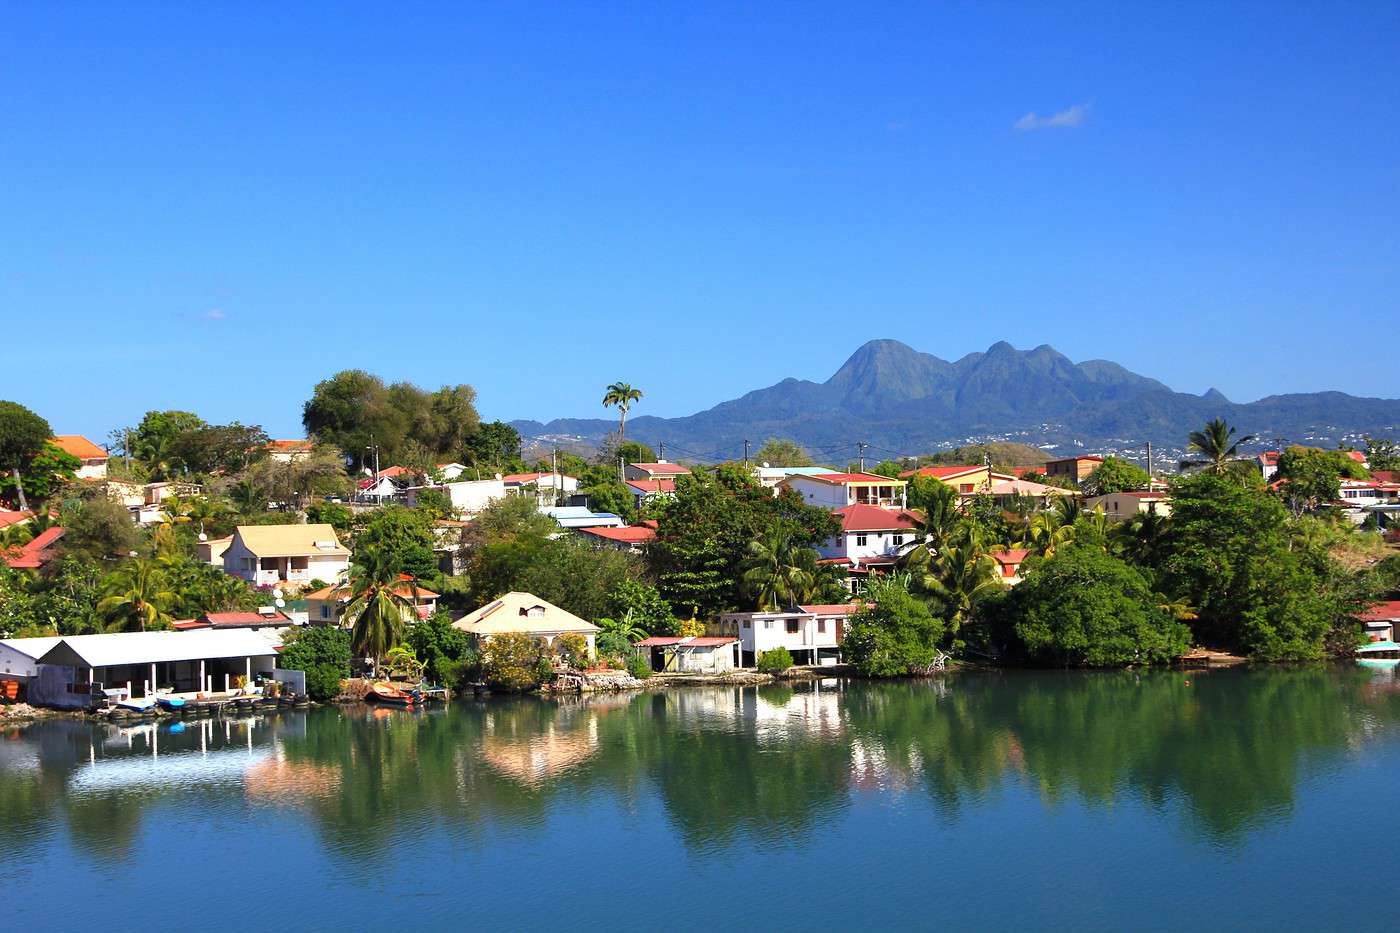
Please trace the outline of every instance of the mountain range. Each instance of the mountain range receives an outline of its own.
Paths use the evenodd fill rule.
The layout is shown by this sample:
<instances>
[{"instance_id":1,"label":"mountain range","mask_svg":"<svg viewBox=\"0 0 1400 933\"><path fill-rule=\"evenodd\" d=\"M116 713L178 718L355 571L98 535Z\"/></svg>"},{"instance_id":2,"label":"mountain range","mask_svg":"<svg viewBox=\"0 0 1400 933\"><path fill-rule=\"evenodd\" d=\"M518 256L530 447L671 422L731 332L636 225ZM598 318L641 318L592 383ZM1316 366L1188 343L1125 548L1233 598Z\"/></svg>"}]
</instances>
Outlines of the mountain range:
<instances>
[{"instance_id":1,"label":"mountain range","mask_svg":"<svg viewBox=\"0 0 1400 933\"><path fill-rule=\"evenodd\" d=\"M1003 341L950 362L887 338L864 343L825 383L789 378L692 415L668 419L642 415L628 419L627 436L654 446L664 442L677 459L715 460L740 457L744 438L756 447L769 437L790 438L834 460L840 450L854 456L857 441L872 445L874 457L928 452L971 440L1006 439L1047 447L1121 450L1150 441L1166 450L1181 449L1188 433L1214 417L1224 417L1244 434L1316 443L1376 434L1395 437L1400 421L1400 400L1356 397L1335 391L1278 395L1238 404L1213 389L1199 396L1177 392L1160 382L1103 359L1076 363L1046 344L1024 352ZM617 421L607 418L511 422L524 438L596 444L616 429Z\"/></svg>"}]
</instances>

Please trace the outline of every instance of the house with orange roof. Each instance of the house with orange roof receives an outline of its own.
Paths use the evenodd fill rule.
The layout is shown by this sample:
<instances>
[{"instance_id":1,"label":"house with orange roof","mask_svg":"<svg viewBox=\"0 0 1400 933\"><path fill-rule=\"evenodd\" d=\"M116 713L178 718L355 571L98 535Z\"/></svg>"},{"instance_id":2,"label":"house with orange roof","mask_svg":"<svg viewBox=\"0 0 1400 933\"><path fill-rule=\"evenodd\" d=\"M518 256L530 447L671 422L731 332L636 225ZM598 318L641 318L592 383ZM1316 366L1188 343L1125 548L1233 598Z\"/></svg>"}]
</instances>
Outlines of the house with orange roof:
<instances>
[{"instance_id":1,"label":"house with orange roof","mask_svg":"<svg viewBox=\"0 0 1400 933\"><path fill-rule=\"evenodd\" d=\"M654 498L674 496L676 486L674 478L659 478L657 479L628 479L625 484L634 497L637 507Z\"/></svg>"},{"instance_id":2,"label":"house with orange roof","mask_svg":"<svg viewBox=\"0 0 1400 933\"><path fill-rule=\"evenodd\" d=\"M349 584L331 585L304 595L307 604L308 624L326 626L339 626L345 608L354 596ZM404 618L406 622L427 619L435 612L440 595L417 583L412 576L401 573L393 591L395 595L407 601L408 605L404 607Z\"/></svg>"},{"instance_id":3,"label":"house with orange roof","mask_svg":"<svg viewBox=\"0 0 1400 933\"><path fill-rule=\"evenodd\" d=\"M90 480L105 479L108 471L109 456L106 450L81 435L57 435L50 442L60 449L80 460L80 465L76 471L77 478Z\"/></svg>"},{"instance_id":4,"label":"house with orange roof","mask_svg":"<svg viewBox=\"0 0 1400 933\"><path fill-rule=\"evenodd\" d=\"M40 570L57 556L56 545L66 531L60 525L46 529L24 545L11 548L3 553L4 562L12 569Z\"/></svg>"},{"instance_id":5,"label":"house with orange roof","mask_svg":"<svg viewBox=\"0 0 1400 933\"><path fill-rule=\"evenodd\" d=\"M635 526L609 527L605 526L581 527L574 529L583 539L599 547L607 547L632 553L640 553L646 545L655 540L657 533L655 526L643 523Z\"/></svg>"},{"instance_id":6,"label":"house with orange roof","mask_svg":"<svg viewBox=\"0 0 1400 933\"><path fill-rule=\"evenodd\" d=\"M992 471L988 465L941 465L924 467L900 474L902 478L911 480L915 475L935 479L954 489L963 497L990 494L994 483L1014 481L1018 478L1014 475Z\"/></svg>"},{"instance_id":7,"label":"house with orange roof","mask_svg":"<svg viewBox=\"0 0 1400 933\"><path fill-rule=\"evenodd\" d=\"M265 446L269 458L277 462L288 463L309 457L314 449L314 443L306 439L276 439L268 442Z\"/></svg>"},{"instance_id":8,"label":"house with orange roof","mask_svg":"<svg viewBox=\"0 0 1400 933\"><path fill-rule=\"evenodd\" d=\"M1018 548L1002 549L989 552L990 556L996 564L997 577L1000 582L1007 585L1014 585L1022 582L1021 566L1031 553L1028 549Z\"/></svg>"},{"instance_id":9,"label":"house with orange roof","mask_svg":"<svg viewBox=\"0 0 1400 933\"><path fill-rule=\"evenodd\" d=\"M682 465L663 460L650 463L629 463L624 465L624 480L648 480L667 479L674 480L677 476L688 475L692 472Z\"/></svg>"}]
</instances>

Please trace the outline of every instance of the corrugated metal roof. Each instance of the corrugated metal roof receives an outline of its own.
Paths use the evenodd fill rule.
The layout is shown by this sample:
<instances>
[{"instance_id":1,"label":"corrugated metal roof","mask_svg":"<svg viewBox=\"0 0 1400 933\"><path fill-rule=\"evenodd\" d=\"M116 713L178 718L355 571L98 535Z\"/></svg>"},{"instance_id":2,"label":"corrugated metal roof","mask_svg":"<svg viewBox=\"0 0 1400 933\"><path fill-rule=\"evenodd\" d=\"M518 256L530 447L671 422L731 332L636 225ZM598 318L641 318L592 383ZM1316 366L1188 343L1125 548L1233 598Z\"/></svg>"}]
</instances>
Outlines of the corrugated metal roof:
<instances>
[{"instance_id":1,"label":"corrugated metal roof","mask_svg":"<svg viewBox=\"0 0 1400 933\"><path fill-rule=\"evenodd\" d=\"M10 648L33 659L37 659L50 650L61 640L61 636L46 636L40 637L15 638L0 640L0 644Z\"/></svg>"},{"instance_id":2,"label":"corrugated metal roof","mask_svg":"<svg viewBox=\"0 0 1400 933\"><path fill-rule=\"evenodd\" d=\"M350 552L341 545L332 526L328 524L291 524L287 525L238 526L236 533L246 548L252 553L260 557L329 556L349 556Z\"/></svg>"},{"instance_id":3,"label":"corrugated metal roof","mask_svg":"<svg viewBox=\"0 0 1400 933\"><path fill-rule=\"evenodd\" d=\"M118 633L61 637L39 660L43 664L48 656L68 649L90 667L105 667L121 665L242 657L259 657L276 655L276 651L262 635L251 629L204 630Z\"/></svg>"}]
</instances>

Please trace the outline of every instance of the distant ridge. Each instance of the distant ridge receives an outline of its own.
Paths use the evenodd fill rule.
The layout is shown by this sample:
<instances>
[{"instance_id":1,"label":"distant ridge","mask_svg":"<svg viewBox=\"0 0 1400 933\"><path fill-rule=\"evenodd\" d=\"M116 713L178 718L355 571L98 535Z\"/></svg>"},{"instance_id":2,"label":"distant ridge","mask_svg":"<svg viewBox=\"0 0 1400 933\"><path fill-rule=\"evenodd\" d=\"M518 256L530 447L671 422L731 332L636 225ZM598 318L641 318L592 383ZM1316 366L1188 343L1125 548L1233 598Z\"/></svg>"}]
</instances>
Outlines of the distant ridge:
<instances>
[{"instance_id":1,"label":"distant ridge","mask_svg":"<svg viewBox=\"0 0 1400 933\"><path fill-rule=\"evenodd\" d=\"M1169 449L1184 446L1186 435L1212 417L1224 417L1244 433L1270 438L1336 440L1350 434L1400 434L1400 400L1362 398L1336 392L1277 395L1244 404L1234 403L1214 388L1199 396L1176 392L1162 383L1105 360L1072 361L1046 344L1024 352L1003 341L950 362L888 338L866 342L824 383L790 378L689 416L668 419L641 415L628 418L628 436L654 445L662 441L710 460L739 456L744 437L756 446L769 436L789 437L811 448L852 447L857 440L902 453L918 453L976 438L1006 438L1037 445L1105 447L1149 441ZM569 436L596 443L615 430L616 421L604 418L511 422L524 437Z\"/></svg>"}]
</instances>

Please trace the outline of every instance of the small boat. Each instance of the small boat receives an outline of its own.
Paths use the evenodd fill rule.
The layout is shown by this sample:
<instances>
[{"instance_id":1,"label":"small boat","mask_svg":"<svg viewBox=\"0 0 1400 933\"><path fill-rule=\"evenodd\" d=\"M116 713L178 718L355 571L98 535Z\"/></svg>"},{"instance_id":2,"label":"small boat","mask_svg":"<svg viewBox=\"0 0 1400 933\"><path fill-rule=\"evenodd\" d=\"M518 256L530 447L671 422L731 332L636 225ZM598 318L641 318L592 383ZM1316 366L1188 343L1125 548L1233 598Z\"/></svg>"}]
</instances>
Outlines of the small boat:
<instances>
[{"instance_id":1,"label":"small boat","mask_svg":"<svg viewBox=\"0 0 1400 933\"><path fill-rule=\"evenodd\" d=\"M117 708L138 713L146 713L153 710L156 702L154 698L148 697L138 699L128 697L117 702Z\"/></svg>"},{"instance_id":2,"label":"small boat","mask_svg":"<svg viewBox=\"0 0 1400 933\"><path fill-rule=\"evenodd\" d=\"M367 700L388 705L401 706L409 706L414 704L415 700L414 694L400 689L386 682L376 682L371 684L366 697Z\"/></svg>"},{"instance_id":3,"label":"small boat","mask_svg":"<svg viewBox=\"0 0 1400 933\"><path fill-rule=\"evenodd\" d=\"M186 701L182 698L171 696L161 695L156 698L157 703L161 709L169 711L179 711L184 708Z\"/></svg>"}]
</instances>

